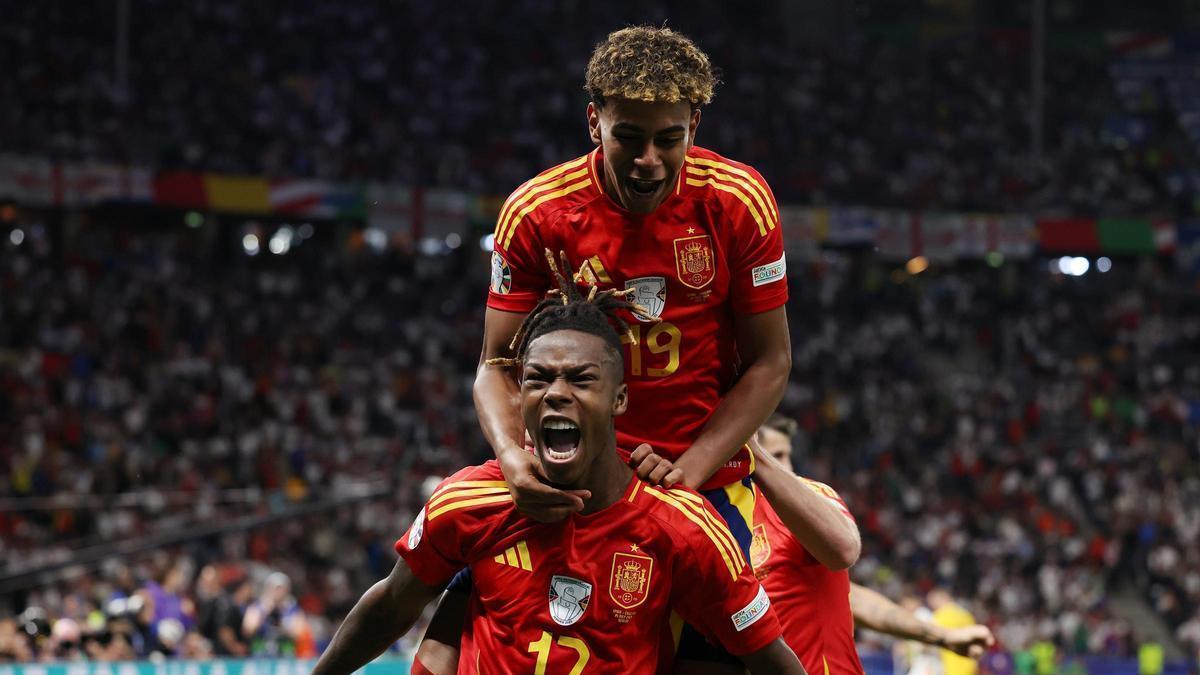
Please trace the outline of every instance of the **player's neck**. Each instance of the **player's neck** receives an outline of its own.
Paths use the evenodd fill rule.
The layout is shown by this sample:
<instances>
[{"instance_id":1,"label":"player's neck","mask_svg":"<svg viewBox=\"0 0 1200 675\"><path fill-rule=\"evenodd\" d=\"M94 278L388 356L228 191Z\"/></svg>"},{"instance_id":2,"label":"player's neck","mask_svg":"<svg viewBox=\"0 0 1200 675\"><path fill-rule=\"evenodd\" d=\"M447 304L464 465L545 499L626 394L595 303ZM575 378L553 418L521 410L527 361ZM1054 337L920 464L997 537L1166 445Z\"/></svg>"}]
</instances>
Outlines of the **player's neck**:
<instances>
[{"instance_id":1,"label":"player's neck","mask_svg":"<svg viewBox=\"0 0 1200 675\"><path fill-rule=\"evenodd\" d=\"M578 487L591 491L591 496L584 504L581 515L588 515L602 510L614 504L622 498L632 477L632 470L622 462L614 447L610 452L604 453L597 460L588 474L586 484Z\"/></svg>"}]
</instances>

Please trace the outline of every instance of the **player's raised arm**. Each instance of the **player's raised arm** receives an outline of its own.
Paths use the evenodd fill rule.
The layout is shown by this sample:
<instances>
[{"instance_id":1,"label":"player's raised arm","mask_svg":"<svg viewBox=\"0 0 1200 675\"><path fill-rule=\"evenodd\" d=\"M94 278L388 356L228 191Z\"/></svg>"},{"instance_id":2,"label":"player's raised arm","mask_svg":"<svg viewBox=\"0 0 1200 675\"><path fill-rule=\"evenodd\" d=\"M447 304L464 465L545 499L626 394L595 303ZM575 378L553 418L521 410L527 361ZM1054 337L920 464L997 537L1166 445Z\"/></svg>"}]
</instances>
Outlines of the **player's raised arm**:
<instances>
[{"instance_id":1,"label":"player's raised arm","mask_svg":"<svg viewBox=\"0 0 1200 675\"><path fill-rule=\"evenodd\" d=\"M750 315L735 315L735 333L742 371L737 381L726 394L698 438L675 465L682 470L684 484L695 489L701 485L738 451L775 409L782 398L791 368L791 348L785 307L781 306L761 313Z\"/></svg>"},{"instance_id":2,"label":"player's raised arm","mask_svg":"<svg viewBox=\"0 0 1200 675\"><path fill-rule=\"evenodd\" d=\"M749 202L728 201L722 217L728 224L733 235L729 256L730 284L730 301L734 322L734 336L739 360L737 380L727 392L697 438L676 464L683 471L683 482L694 489L700 486L737 453L780 403L791 371L791 350L786 308L788 293L785 256L777 205L765 180L753 168L729 166L736 184L746 186Z\"/></svg>"},{"instance_id":3,"label":"player's raised arm","mask_svg":"<svg viewBox=\"0 0 1200 675\"><path fill-rule=\"evenodd\" d=\"M328 675L354 672L375 658L402 636L417 621L425 606L441 592L440 586L430 586L414 576L404 559L399 559L390 574L367 590L353 608L339 628L314 669L314 675Z\"/></svg>"},{"instance_id":4,"label":"player's raised arm","mask_svg":"<svg viewBox=\"0 0 1200 675\"><path fill-rule=\"evenodd\" d=\"M851 583L850 602L856 625L897 637L916 641L950 650L960 655L975 658L981 657L986 649L994 644L995 640L989 628L983 625L975 625L958 628L946 628L920 619L912 613L874 590Z\"/></svg>"},{"instance_id":5,"label":"player's raised arm","mask_svg":"<svg viewBox=\"0 0 1200 675\"><path fill-rule=\"evenodd\" d=\"M844 570L857 561L861 551L861 538L856 524L839 497L825 486L803 479L794 473L754 438L750 443L757 465L755 481L786 527L812 556L832 570ZM780 441L790 444L790 438Z\"/></svg>"}]
</instances>

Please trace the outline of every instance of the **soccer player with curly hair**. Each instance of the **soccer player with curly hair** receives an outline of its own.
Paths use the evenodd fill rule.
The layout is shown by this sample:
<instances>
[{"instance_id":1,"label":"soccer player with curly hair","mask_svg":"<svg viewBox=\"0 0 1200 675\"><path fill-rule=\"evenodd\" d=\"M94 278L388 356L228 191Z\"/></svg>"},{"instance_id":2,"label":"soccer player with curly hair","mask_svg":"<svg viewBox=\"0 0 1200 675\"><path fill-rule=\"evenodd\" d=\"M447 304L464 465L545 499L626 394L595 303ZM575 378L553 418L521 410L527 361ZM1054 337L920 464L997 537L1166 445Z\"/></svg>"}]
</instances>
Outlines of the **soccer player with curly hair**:
<instances>
[{"instance_id":1,"label":"soccer player with curly hair","mask_svg":"<svg viewBox=\"0 0 1200 675\"><path fill-rule=\"evenodd\" d=\"M790 372L786 269L778 208L767 183L754 168L695 145L703 106L711 101L719 79L707 55L686 36L664 27L638 26L615 31L595 47L586 70L587 118L593 151L542 172L519 186L503 204L496 227L482 352L473 393L479 418L518 509L538 521L551 522L575 516L584 508L590 495L549 482L543 459L525 450L526 427L517 411L518 379L501 361L512 356L511 336L554 283L543 251L564 252L578 282L627 291L648 313L633 320L624 341L629 410L617 420L617 451L647 480L667 486L679 483L700 491L722 515L745 557L750 544L754 497L750 478L754 461L745 443L779 403ZM455 579L418 653L421 663L453 663L466 597L467 579ZM720 659L694 631L683 630L680 658L695 653Z\"/></svg>"}]
</instances>

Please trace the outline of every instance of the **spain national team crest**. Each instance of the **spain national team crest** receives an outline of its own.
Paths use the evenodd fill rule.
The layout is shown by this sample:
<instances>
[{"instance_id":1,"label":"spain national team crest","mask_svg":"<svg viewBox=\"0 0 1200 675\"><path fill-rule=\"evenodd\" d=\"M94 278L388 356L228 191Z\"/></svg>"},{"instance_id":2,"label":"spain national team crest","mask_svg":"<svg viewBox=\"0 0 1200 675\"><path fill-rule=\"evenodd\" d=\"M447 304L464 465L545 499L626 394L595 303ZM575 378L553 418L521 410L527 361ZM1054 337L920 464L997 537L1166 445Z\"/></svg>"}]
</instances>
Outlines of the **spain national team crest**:
<instances>
[{"instance_id":1,"label":"spain national team crest","mask_svg":"<svg viewBox=\"0 0 1200 675\"><path fill-rule=\"evenodd\" d=\"M549 608L552 619L560 625L567 626L572 625L580 619L590 602L592 591L592 584L571 577L554 575L551 580L549 592Z\"/></svg>"},{"instance_id":2,"label":"spain national team crest","mask_svg":"<svg viewBox=\"0 0 1200 675\"><path fill-rule=\"evenodd\" d=\"M766 533L765 525L759 524L754 527L752 539L749 551L750 555L750 561L752 568L756 570L766 563L770 556L771 550L770 543Z\"/></svg>"},{"instance_id":3,"label":"spain national team crest","mask_svg":"<svg viewBox=\"0 0 1200 675\"><path fill-rule=\"evenodd\" d=\"M636 289L632 301L645 308L652 317L659 318L665 307L667 292L666 277L642 277L626 281L625 289ZM650 321L638 315L634 316L640 321Z\"/></svg>"},{"instance_id":4,"label":"spain national team crest","mask_svg":"<svg viewBox=\"0 0 1200 675\"><path fill-rule=\"evenodd\" d=\"M674 246L678 279L685 285L694 289L701 289L710 283L715 276L715 270L712 244L710 235L695 235L674 240Z\"/></svg>"},{"instance_id":5,"label":"spain national team crest","mask_svg":"<svg viewBox=\"0 0 1200 675\"><path fill-rule=\"evenodd\" d=\"M653 559L648 556L618 552L613 554L612 570L609 587L610 597L617 605L627 610L638 606L646 600L653 569Z\"/></svg>"}]
</instances>

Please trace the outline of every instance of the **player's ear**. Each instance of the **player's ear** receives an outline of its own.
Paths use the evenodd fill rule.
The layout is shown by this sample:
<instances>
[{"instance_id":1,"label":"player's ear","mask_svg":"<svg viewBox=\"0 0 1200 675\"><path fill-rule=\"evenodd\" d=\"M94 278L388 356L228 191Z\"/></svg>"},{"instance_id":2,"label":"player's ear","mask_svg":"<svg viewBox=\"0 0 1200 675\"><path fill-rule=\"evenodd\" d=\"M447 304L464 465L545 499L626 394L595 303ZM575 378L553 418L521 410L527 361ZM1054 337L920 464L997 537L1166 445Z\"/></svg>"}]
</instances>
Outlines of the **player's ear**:
<instances>
[{"instance_id":1,"label":"player's ear","mask_svg":"<svg viewBox=\"0 0 1200 675\"><path fill-rule=\"evenodd\" d=\"M628 404L628 392L627 385L622 382L618 386L612 409L614 416L621 415L627 410Z\"/></svg>"},{"instance_id":2,"label":"player's ear","mask_svg":"<svg viewBox=\"0 0 1200 675\"><path fill-rule=\"evenodd\" d=\"M695 143L695 139L701 116L701 110L697 107L692 113L689 123L688 146L689 150Z\"/></svg>"},{"instance_id":3,"label":"player's ear","mask_svg":"<svg viewBox=\"0 0 1200 675\"><path fill-rule=\"evenodd\" d=\"M602 140L600 123L599 110L594 102L589 102L586 111L589 129L589 133L592 141L595 145L600 145Z\"/></svg>"}]
</instances>

